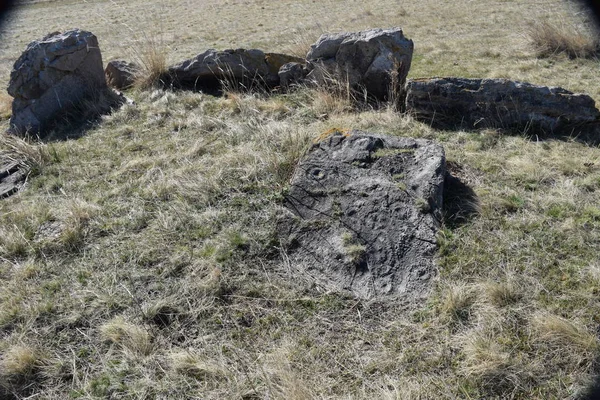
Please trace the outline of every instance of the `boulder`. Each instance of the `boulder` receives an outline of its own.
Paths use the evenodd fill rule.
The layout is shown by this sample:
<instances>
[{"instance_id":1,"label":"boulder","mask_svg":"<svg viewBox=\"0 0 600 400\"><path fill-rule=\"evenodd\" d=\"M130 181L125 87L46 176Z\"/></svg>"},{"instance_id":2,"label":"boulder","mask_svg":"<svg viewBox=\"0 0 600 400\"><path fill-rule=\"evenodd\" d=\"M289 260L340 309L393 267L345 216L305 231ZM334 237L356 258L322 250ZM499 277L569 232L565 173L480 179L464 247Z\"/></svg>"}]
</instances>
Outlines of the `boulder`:
<instances>
[{"instance_id":1,"label":"boulder","mask_svg":"<svg viewBox=\"0 0 600 400\"><path fill-rule=\"evenodd\" d=\"M374 29L352 33L323 34L311 48L307 55L307 60L316 67L307 77L321 84L323 74L349 83L351 87L360 91L365 88L368 95L379 100L386 100L399 93L403 93L406 77L410 68L414 46L412 40L405 38L400 28Z\"/></svg>"},{"instance_id":2,"label":"boulder","mask_svg":"<svg viewBox=\"0 0 600 400\"><path fill-rule=\"evenodd\" d=\"M299 164L292 179L290 190L285 196L285 208L277 223L281 241L288 254L291 265L301 274L327 287L349 290L360 298L391 296L409 301L427 296L430 280L435 272L433 257L436 249L436 233L440 225L445 169L445 158L443 148L432 141L371 134L359 131L342 132L335 131L313 145Z\"/></svg>"},{"instance_id":3,"label":"boulder","mask_svg":"<svg viewBox=\"0 0 600 400\"><path fill-rule=\"evenodd\" d=\"M242 49L218 51L213 49L209 49L193 58L173 66L169 67L167 75L162 81L170 82L176 87L209 91L220 91L222 81L237 88L272 87L279 85L278 71L284 64L300 60L296 57L275 53L266 53L257 49Z\"/></svg>"},{"instance_id":4,"label":"boulder","mask_svg":"<svg viewBox=\"0 0 600 400\"><path fill-rule=\"evenodd\" d=\"M43 136L45 130L49 129L57 122L73 114L78 114L82 101L95 96L107 88L102 63L101 55L96 36L89 32L76 29L61 33L53 33L41 39L30 43L15 64L11 74L8 93L14 97L10 125L13 132L19 134L31 133Z\"/></svg>"},{"instance_id":5,"label":"boulder","mask_svg":"<svg viewBox=\"0 0 600 400\"><path fill-rule=\"evenodd\" d=\"M134 83L136 74L139 72L140 68L137 64L128 62L121 60L115 60L108 63L105 69L106 82L112 87L119 90L130 88Z\"/></svg>"},{"instance_id":6,"label":"boulder","mask_svg":"<svg viewBox=\"0 0 600 400\"><path fill-rule=\"evenodd\" d=\"M586 95L573 93L559 87L547 87L503 79L433 78L410 80L407 85L406 111L413 114L416 118L436 127L445 128L499 128L544 134L555 132L595 121L600 115L593 99Z\"/></svg>"}]
</instances>

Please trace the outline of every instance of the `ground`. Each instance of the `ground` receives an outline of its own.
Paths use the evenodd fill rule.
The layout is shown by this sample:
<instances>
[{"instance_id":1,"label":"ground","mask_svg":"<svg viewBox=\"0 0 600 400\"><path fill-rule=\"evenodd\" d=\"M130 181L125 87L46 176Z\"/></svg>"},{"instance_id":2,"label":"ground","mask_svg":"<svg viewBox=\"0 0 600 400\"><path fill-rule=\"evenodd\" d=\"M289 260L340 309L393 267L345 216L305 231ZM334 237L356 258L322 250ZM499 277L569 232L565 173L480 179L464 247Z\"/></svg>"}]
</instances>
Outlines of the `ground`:
<instances>
[{"instance_id":1,"label":"ground","mask_svg":"<svg viewBox=\"0 0 600 400\"><path fill-rule=\"evenodd\" d=\"M149 88L126 92L135 101L83 130L79 138L40 144L3 137L2 154L26 159L33 168L24 191L0 202L0 397L13 398L257 398L305 399L314 398L484 398L561 399L577 396L595 375L600 347L597 335L600 312L600 248L600 152L596 143L572 138L548 138L494 131L436 131L382 103L377 107L357 105L344 94L304 88L290 94L240 93L231 91L224 97ZM528 33L537 22L546 21L564 29L586 27L586 16L569 1L373 1L366 4L356 1L173 1L160 5L143 1L31 1L11 14L0 30L0 85L7 86L11 66L27 43L50 32L77 27L97 34L105 62L119 58L136 61L150 47L164 53L171 64L211 48L259 47L264 50L303 53L321 32L399 26L416 45L410 77L448 76L501 77L563 87L600 99L597 58L539 57ZM276 220L295 165L311 141L330 129L356 129L436 140L444 146L452 174L460 180L471 202L449 212L439 235L438 271L429 300L407 311L387 301L366 301L319 285L296 272L276 236ZM9 98L0 95L0 129L8 128Z\"/></svg>"}]
</instances>

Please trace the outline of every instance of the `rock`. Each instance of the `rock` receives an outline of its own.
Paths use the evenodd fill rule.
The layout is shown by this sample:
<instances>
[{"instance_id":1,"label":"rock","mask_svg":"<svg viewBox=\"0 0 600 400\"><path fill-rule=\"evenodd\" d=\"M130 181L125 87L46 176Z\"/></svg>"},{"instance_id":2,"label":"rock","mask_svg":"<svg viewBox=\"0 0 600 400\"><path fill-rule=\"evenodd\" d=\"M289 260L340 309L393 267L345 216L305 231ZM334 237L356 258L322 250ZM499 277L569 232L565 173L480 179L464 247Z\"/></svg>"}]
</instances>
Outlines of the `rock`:
<instances>
[{"instance_id":1,"label":"rock","mask_svg":"<svg viewBox=\"0 0 600 400\"><path fill-rule=\"evenodd\" d=\"M7 197L17 192L23 185L28 173L28 169L22 166L20 163L12 161L4 161L0 160L0 198Z\"/></svg>"},{"instance_id":2,"label":"rock","mask_svg":"<svg viewBox=\"0 0 600 400\"><path fill-rule=\"evenodd\" d=\"M349 83L352 88L360 91L364 88L371 97L380 100L388 100L391 94L395 95L403 93L406 77L410 68L414 45L412 40L405 38L400 28L374 29L353 33L323 34L311 48L307 55L307 60L317 67L307 77L321 84L323 74Z\"/></svg>"},{"instance_id":3,"label":"rock","mask_svg":"<svg viewBox=\"0 0 600 400\"><path fill-rule=\"evenodd\" d=\"M278 231L288 254L292 266L326 286L349 290L361 298L392 296L406 300L421 298L427 294L429 278L435 274L433 257L436 249L436 233L440 224L445 170L445 158L443 148L432 141L371 134L359 131L345 133L337 131L312 146L297 168L292 180L289 192L285 197L285 210L278 221Z\"/></svg>"},{"instance_id":4,"label":"rock","mask_svg":"<svg viewBox=\"0 0 600 400\"><path fill-rule=\"evenodd\" d=\"M265 53L265 62L267 63L269 70L266 80L269 87L274 87L281 84L279 73L285 64L286 65L293 63L302 64L306 61L295 56L278 53Z\"/></svg>"},{"instance_id":5,"label":"rock","mask_svg":"<svg viewBox=\"0 0 600 400\"><path fill-rule=\"evenodd\" d=\"M597 120L600 114L592 98L583 94L576 94L558 87L547 87L503 79L432 78L426 79L410 80L407 85L406 111L413 114L416 118L436 127L447 128L499 128L537 133L550 133L581 124L586 124Z\"/></svg>"},{"instance_id":6,"label":"rock","mask_svg":"<svg viewBox=\"0 0 600 400\"><path fill-rule=\"evenodd\" d=\"M106 88L101 55L96 36L89 32L76 29L63 33L53 33L40 40L30 43L15 64L11 76L7 93L14 97L10 123L12 131L19 134L31 133L41 135L55 123L72 114L78 114L82 100L93 97Z\"/></svg>"},{"instance_id":7,"label":"rock","mask_svg":"<svg viewBox=\"0 0 600 400\"><path fill-rule=\"evenodd\" d=\"M236 88L273 87L279 84L278 72L282 65L292 61L298 61L297 57L274 53L266 53L257 49L242 49L219 51L211 49L195 57L173 66L168 69L168 76L163 80L170 81L177 87L210 91L220 91L222 80Z\"/></svg>"},{"instance_id":8,"label":"rock","mask_svg":"<svg viewBox=\"0 0 600 400\"><path fill-rule=\"evenodd\" d=\"M130 88L135 83L135 75L139 72L140 68L137 64L128 62L121 60L115 60L108 63L105 69L106 82L112 87L120 90Z\"/></svg>"},{"instance_id":9,"label":"rock","mask_svg":"<svg viewBox=\"0 0 600 400\"><path fill-rule=\"evenodd\" d=\"M283 65L280 69L278 73L281 87L289 87L296 84L301 84L307 76L309 72L304 64L295 62L291 62Z\"/></svg>"}]
</instances>

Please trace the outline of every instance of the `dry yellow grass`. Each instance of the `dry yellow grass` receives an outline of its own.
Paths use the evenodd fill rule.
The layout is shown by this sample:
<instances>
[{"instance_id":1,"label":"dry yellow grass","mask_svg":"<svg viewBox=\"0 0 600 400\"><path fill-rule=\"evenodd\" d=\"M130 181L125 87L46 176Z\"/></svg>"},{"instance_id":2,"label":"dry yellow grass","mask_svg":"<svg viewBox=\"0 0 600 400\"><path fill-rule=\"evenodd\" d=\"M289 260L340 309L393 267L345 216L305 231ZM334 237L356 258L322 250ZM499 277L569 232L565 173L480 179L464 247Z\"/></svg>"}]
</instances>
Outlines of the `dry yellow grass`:
<instances>
[{"instance_id":1,"label":"dry yellow grass","mask_svg":"<svg viewBox=\"0 0 600 400\"><path fill-rule=\"evenodd\" d=\"M547 21L533 23L527 32L538 55L544 57L564 53L571 58L592 58L597 56L600 49L600 42L597 36L590 32L589 29L585 31L580 28L570 25L564 23L560 25L554 24Z\"/></svg>"},{"instance_id":2,"label":"dry yellow grass","mask_svg":"<svg viewBox=\"0 0 600 400\"><path fill-rule=\"evenodd\" d=\"M597 195L600 190L600 155L595 144L555 138L544 142L495 132L440 132L396 112L393 104L374 109L359 107L342 85L336 92L303 88L286 95L230 92L222 99L198 93L136 88L127 93L134 101L88 128L84 137L44 145L7 138L2 149L40 166L23 191L0 202L0 354L6 372L0 376L0 398L174 398L388 399L473 398L563 399L574 395L594 377L598 345L600 221ZM135 57L131 49L146 35L156 34L169 64L210 48L256 46L265 50L307 49L304 37L337 30L400 25L417 46L410 76L452 75L513 78L585 92L600 99L595 59L539 58L526 35L531 20L563 20L569 27L584 23L569 3L555 0L540 2L428 1L398 3L382 0L363 5L348 1L300 2L174 0L160 7L143 2L72 2L60 0L25 5L2 26L1 82L7 83L10 66L28 42L54 30L76 26L97 33L105 59ZM340 291L315 286L310 277L297 275L276 235L276 220L289 180L301 155L321 133L342 127L439 140L449 159L476 196L476 215L445 225L440 233L439 272L430 299L407 311L385 301L360 301Z\"/></svg>"},{"instance_id":3,"label":"dry yellow grass","mask_svg":"<svg viewBox=\"0 0 600 400\"><path fill-rule=\"evenodd\" d=\"M10 348L5 352L0 363L1 369L0 375L4 378L20 379L30 375L39 364L40 359L35 350L30 347L23 345L18 345Z\"/></svg>"},{"instance_id":4,"label":"dry yellow grass","mask_svg":"<svg viewBox=\"0 0 600 400\"><path fill-rule=\"evenodd\" d=\"M9 119L12 113L12 98L8 93L2 92L0 92L0 120Z\"/></svg>"}]
</instances>

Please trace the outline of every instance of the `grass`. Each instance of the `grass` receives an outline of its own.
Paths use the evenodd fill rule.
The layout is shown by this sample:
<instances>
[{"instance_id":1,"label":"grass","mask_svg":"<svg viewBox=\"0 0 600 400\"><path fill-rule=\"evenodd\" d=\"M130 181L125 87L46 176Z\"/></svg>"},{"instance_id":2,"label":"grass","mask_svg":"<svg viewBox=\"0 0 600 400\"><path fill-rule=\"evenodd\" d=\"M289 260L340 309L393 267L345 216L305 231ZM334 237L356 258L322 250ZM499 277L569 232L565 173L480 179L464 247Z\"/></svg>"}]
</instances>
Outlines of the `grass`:
<instances>
[{"instance_id":1,"label":"grass","mask_svg":"<svg viewBox=\"0 0 600 400\"><path fill-rule=\"evenodd\" d=\"M600 49L600 42L597 35L590 33L590 28L586 29L565 24L558 24L547 21L541 21L532 24L527 33L539 57L546 57L563 53L570 58L596 58Z\"/></svg>"},{"instance_id":2,"label":"grass","mask_svg":"<svg viewBox=\"0 0 600 400\"><path fill-rule=\"evenodd\" d=\"M133 102L88 127L83 137L44 144L3 137L2 157L11 156L38 167L21 192L0 202L0 397L7 398L265 398L298 399L327 398L519 398L560 399L576 395L597 374L600 273L597 257L600 240L600 157L597 146L575 140L532 140L525 134L508 136L499 131L459 132L437 131L395 111L394 104L375 108L358 105L341 86L338 92L302 87L287 95L229 91L222 97L138 87L126 92ZM278 213L296 165L305 150L323 134L354 128L373 132L432 139L444 145L451 171L466 187L452 195L473 191L472 204L448 205L446 221L439 234L438 273L429 299L407 310L385 301L360 301L343 292L318 286L309 276L297 275L276 235ZM286 24L297 30L310 29L314 14L325 30L401 25L417 47L410 76L454 75L502 76L583 91L600 99L595 59L559 57L541 59L523 38L528 18L576 17L564 3L550 0L545 8L519 2L501 2L404 3L400 14L384 0L363 9L347 2L248 3L248 13L254 18L234 19L234 2L219 3L221 16L189 27L199 14L216 13L208 1L182 13L183 2L164 10L163 38L169 58L182 59L215 44L219 49L263 41L271 45L264 50L284 50L291 42L292 30L276 34ZM24 6L2 29L10 46L0 62L14 60L28 41L53 29L46 2ZM107 46L115 40L108 25L91 17L100 5L88 3L85 9L58 1L52 7L71 7L81 25L98 34L105 57L123 56L125 47ZM104 8L106 20L119 27L140 4L135 2ZM341 238L350 259L360 259L363 246L350 233ZM152 32L142 17L138 28Z\"/></svg>"},{"instance_id":3,"label":"grass","mask_svg":"<svg viewBox=\"0 0 600 400\"><path fill-rule=\"evenodd\" d=\"M3 132L0 136L0 155L3 160L17 163L24 167L31 169L41 169L45 163L49 162L52 156L49 151L47 146L41 144L37 144Z\"/></svg>"}]
</instances>

